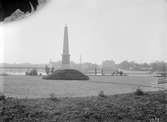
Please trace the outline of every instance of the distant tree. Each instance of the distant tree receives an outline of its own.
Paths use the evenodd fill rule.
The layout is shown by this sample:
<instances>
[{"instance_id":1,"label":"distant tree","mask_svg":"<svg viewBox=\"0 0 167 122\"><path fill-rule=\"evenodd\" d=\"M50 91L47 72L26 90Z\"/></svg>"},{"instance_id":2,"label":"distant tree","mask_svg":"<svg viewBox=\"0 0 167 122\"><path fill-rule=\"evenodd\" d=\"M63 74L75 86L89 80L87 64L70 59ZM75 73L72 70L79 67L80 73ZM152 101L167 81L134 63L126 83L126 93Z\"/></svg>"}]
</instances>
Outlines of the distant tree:
<instances>
[{"instance_id":1,"label":"distant tree","mask_svg":"<svg viewBox=\"0 0 167 122\"><path fill-rule=\"evenodd\" d=\"M101 74L103 77L104 74L103 67L101 70Z\"/></svg>"},{"instance_id":2,"label":"distant tree","mask_svg":"<svg viewBox=\"0 0 167 122\"><path fill-rule=\"evenodd\" d=\"M97 75L97 67L95 67L95 75Z\"/></svg>"},{"instance_id":3,"label":"distant tree","mask_svg":"<svg viewBox=\"0 0 167 122\"><path fill-rule=\"evenodd\" d=\"M112 60L106 60L102 62L103 67L111 67L115 66L115 62Z\"/></svg>"},{"instance_id":4,"label":"distant tree","mask_svg":"<svg viewBox=\"0 0 167 122\"><path fill-rule=\"evenodd\" d=\"M119 64L119 68L129 70L131 66L129 62L128 61L124 61Z\"/></svg>"},{"instance_id":5,"label":"distant tree","mask_svg":"<svg viewBox=\"0 0 167 122\"><path fill-rule=\"evenodd\" d=\"M47 66L49 65L45 65L45 71L47 75L49 74L50 70L51 69Z\"/></svg>"},{"instance_id":6,"label":"distant tree","mask_svg":"<svg viewBox=\"0 0 167 122\"><path fill-rule=\"evenodd\" d=\"M118 67L121 69L130 70L145 71L150 71L151 67L150 64L146 63L137 63L133 61L127 62L129 61L124 61L119 64L118 63Z\"/></svg>"},{"instance_id":7,"label":"distant tree","mask_svg":"<svg viewBox=\"0 0 167 122\"><path fill-rule=\"evenodd\" d=\"M34 68L28 72L24 73L27 75L32 76L37 76L38 75L38 71Z\"/></svg>"},{"instance_id":8,"label":"distant tree","mask_svg":"<svg viewBox=\"0 0 167 122\"><path fill-rule=\"evenodd\" d=\"M38 74L38 72L36 68L33 68L31 71L31 73L33 76L37 76Z\"/></svg>"},{"instance_id":9,"label":"distant tree","mask_svg":"<svg viewBox=\"0 0 167 122\"><path fill-rule=\"evenodd\" d=\"M117 66L113 60L105 60L102 62L103 72L108 74L117 70Z\"/></svg>"},{"instance_id":10,"label":"distant tree","mask_svg":"<svg viewBox=\"0 0 167 122\"><path fill-rule=\"evenodd\" d=\"M123 74L123 72L122 71L119 72L120 74L121 77Z\"/></svg>"},{"instance_id":11,"label":"distant tree","mask_svg":"<svg viewBox=\"0 0 167 122\"><path fill-rule=\"evenodd\" d=\"M54 68L53 66L51 69L51 73L53 73L55 69Z\"/></svg>"},{"instance_id":12,"label":"distant tree","mask_svg":"<svg viewBox=\"0 0 167 122\"><path fill-rule=\"evenodd\" d=\"M152 71L167 72L167 63L163 62L155 62L150 64L152 68Z\"/></svg>"}]
</instances>

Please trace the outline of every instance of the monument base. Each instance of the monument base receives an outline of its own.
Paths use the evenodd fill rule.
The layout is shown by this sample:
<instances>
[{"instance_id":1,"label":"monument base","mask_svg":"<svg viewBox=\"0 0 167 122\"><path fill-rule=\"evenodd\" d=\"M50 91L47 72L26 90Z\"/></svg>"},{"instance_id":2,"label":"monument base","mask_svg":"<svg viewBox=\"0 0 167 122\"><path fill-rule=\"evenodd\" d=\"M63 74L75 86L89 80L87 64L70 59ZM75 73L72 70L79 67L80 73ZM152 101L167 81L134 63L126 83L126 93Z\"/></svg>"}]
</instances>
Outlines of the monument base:
<instances>
[{"instance_id":1,"label":"monument base","mask_svg":"<svg viewBox=\"0 0 167 122\"><path fill-rule=\"evenodd\" d=\"M60 69L64 70L62 69L71 69L71 66L68 64L62 64L60 68Z\"/></svg>"},{"instance_id":2,"label":"monument base","mask_svg":"<svg viewBox=\"0 0 167 122\"><path fill-rule=\"evenodd\" d=\"M73 69L60 69L58 70L57 70L51 74L43 77L43 79L50 80L89 80L89 77L86 75L77 70Z\"/></svg>"}]
</instances>

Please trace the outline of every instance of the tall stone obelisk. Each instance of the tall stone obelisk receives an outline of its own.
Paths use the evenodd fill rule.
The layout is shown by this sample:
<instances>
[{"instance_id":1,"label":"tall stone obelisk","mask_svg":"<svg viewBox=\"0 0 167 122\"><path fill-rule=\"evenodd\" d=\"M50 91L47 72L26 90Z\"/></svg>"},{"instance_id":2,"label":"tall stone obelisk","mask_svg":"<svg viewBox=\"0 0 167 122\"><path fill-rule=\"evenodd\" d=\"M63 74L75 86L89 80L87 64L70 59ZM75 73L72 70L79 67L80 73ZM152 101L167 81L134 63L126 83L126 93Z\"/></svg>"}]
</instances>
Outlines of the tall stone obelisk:
<instances>
[{"instance_id":1,"label":"tall stone obelisk","mask_svg":"<svg viewBox=\"0 0 167 122\"><path fill-rule=\"evenodd\" d=\"M69 47L68 33L68 29L67 25L65 25L64 30L64 35L63 48L62 61L62 67L63 69L67 69L70 68L70 60Z\"/></svg>"}]
</instances>

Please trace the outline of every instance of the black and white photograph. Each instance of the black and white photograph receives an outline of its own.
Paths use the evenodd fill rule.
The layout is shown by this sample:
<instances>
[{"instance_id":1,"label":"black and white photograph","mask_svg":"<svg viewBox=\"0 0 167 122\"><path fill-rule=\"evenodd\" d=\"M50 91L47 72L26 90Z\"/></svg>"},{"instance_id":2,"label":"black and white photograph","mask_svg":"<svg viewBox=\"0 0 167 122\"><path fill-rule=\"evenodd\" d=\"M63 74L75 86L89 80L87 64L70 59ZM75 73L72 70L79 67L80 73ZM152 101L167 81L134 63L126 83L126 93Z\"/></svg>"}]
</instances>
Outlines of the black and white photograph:
<instances>
[{"instance_id":1,"label":"black and white photograph","mask_svg":"<svg viewBox=\"0 0 167 122\"><path fill-rule=\"evenodd\" d=\"M0 122L167 122L167 0L0 0Z\"/></svg>"}]
</instances>

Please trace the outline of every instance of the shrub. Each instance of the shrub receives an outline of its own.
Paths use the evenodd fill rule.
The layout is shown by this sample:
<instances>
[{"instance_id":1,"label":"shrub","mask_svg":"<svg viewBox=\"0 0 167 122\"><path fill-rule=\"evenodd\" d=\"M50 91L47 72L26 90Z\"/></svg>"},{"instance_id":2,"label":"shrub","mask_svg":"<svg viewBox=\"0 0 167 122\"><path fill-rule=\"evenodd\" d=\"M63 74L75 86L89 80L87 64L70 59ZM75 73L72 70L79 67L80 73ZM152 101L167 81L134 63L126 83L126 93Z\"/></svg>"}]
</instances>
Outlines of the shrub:
<instances>
[{"instance_id":1,"label":"shrub","mask_svg":"<svg viewBox=\"0 0 167 122\"><path fill-rule=\"evenodd\" d=\"M37 76L38 74L37 70L35 68L31 70L30 71L25 73L25 75L33 76Z\"/></svg>"},{"instance_id":2,"label":"shrub","mask_svg":"<svg viewBox=\"0 0 167 122\"><path fill-rule=\"evenodd\" d=\"M141 96L145 94L144 91L143 91L139 88L135 90L137 91L134 92L135 95Z\"/></svg>"},{"instance_id":3,"label":"shrub","mask_svg":"<svg viewBox=\"0 0 167 122\"><path fill-rule=\"evenodd\" d=\"M106 94L105 96L104 91L100 91L98 95L100 97L106 97Z\"/></svg>"},{"instance_id":4,"label":"shrub","mask_svg":"<svg viewBox=\"0 0 167 122\"><path fill-rule=\"evenodd\" d=\"M10 74L4 73L0 73L0 76L8 76Z\"/></svg>"},{"instance_id":5,"label":"shrub","mask_svg":"<svg viewBox=\"0 0 167 122\"><path fill-rule=\"evenodd\" d=\"M5 95L0 95L0 101L4 101L6 99Z\"/></svg>"},{"instance_id":6,"label":"shrub","mask_svg":"<svg viewBox=\"0 0 167 122\"><path fill-rule=\"evenodd\" d=\"M51 69L47 66L49 65L45 65L45 71L47 75L49 74L50 70Z\"/></svg>"},{"instance_id":7,"label":"shrub","mask_svg":"<svg viewBox=\"0 0 167 122\"><path fill-rule=\"evenodd\" d=\"M59 101L59 100L54 93L51 93L49 99L55 102Z\"/></svg>"}]
</instances>

